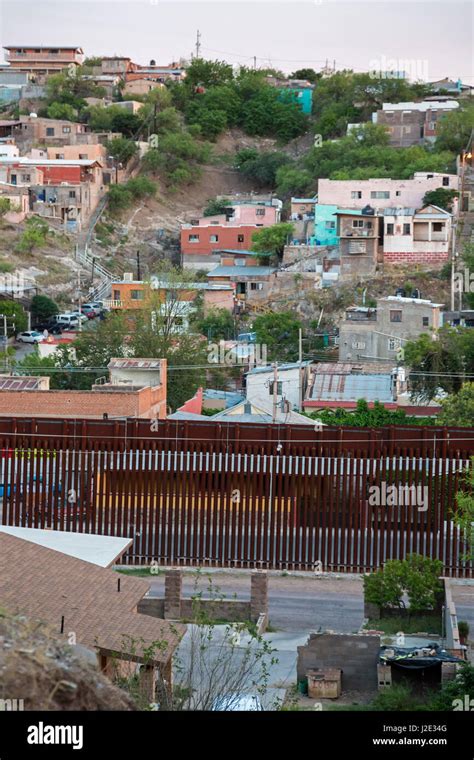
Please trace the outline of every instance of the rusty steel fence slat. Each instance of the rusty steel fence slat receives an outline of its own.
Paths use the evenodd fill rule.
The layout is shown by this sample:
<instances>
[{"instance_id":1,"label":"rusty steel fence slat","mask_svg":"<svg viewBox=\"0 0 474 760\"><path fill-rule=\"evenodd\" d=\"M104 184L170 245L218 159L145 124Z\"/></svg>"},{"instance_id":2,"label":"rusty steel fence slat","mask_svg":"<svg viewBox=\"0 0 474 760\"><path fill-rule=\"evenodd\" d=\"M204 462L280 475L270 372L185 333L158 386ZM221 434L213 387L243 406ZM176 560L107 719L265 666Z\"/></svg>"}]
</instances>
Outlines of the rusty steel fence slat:
<instances>
[{"instance_id":1,"label":"rusty steel fence slat","mask_svg":"<svg viewBox=\"0 0 474 760\"><path fill-rule=\"evenodd\" d=\"M145 563L314 570L316 566L326 571L365 572L376 569L390 558L402 558L415 552L442 559L447 576L472 577L473 563L466 559L466 538L452 520L456 505L455 493L461 488L474 451L474 429L393 427L376 429L332 428L317 432L303 427L202 422L131 420L69 420L1 418L0 423L0 524L125 536L134 541L122 561L129 565ZM422 498L420 503L372 504L371 493L383 494L390 488Z\"/></svg>"}]
</instances>

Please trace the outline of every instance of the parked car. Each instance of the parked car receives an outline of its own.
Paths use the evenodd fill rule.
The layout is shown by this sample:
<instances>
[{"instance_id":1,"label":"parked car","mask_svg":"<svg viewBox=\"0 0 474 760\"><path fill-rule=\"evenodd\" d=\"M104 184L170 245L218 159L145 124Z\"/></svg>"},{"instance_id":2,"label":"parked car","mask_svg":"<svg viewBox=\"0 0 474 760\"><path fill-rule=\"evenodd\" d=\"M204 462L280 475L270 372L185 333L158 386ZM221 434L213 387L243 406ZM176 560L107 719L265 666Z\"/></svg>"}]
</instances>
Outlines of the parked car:
<instances>
[{"instance_id":1,"label":"parked car","mask_svg":"<svg viewBox=\"0 0 474 760\"><path fill-rule=\"evenodd\" d=\"M83 313L77 310L74 311L70 313L75 316L77 319L77 320L82 322L83 323L88 321L88 317Z\"/></svg>"},{"instance_id":2,"label":"parked car","mask_svg":"<svg viewBox=\"0 0 474 760\"><path fill-rule=\"evenodd\" d=\"M234 693L230 693L215 699L212 706L212 711L263 711L264 709L262 702L259 696L254 694Z\"/></svg>"},{"instance_id":3,"label":"parked car","mask_svg":"<svg viewBox=\"0 0 474 760\"><path fill-rule=\"evenodd\" d=\"M42 333L35 330L27 331L22 332L17 335L17 341L20 342L33 344L37 344L44 341L45 337Z\"/></svg>"},{"instance_id":4,"label":"parked car","mask_svg":"<svg viewBox=\"0 0 474 760\"><path fill-rule=\"evenodd\" d=\"M88 319L92 319L98 316L98 310L91 304L83 304L81 307L81 311Z\"/></svg>"},{"instance_id":5,"label":"parked car","mask_svg":"<svg viewBox=\"0 0 474 760\"><path fill-rule=\"evenodd\" d=\"M57 324L64 328L76 328L79 324L79 320L76 314L68 313L64 313L56 315L55 320Z\"/></svg>"},{"instance_id":6,"label":"parked car","mask_svg":"<svg viewBox=\"0 0 474 760\"><path fill-rule=\"evenodd\" d=\"M52 320L53 321L47 321L41 322L35 325L35 330L42 332L45 330L49 333L54 334L61 334L63 328L56 321Z\"/></svg>"}]
</instances>

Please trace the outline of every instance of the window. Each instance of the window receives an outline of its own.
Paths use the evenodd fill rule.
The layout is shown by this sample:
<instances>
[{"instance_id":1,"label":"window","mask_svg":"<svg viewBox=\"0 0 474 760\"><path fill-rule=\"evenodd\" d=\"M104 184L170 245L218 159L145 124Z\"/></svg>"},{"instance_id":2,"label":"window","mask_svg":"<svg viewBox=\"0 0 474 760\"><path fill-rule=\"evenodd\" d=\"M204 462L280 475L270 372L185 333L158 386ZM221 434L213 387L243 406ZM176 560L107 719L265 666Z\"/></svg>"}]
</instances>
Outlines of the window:
<instances>
[{"instance_id":1,"label":"window","mask_svg":"<svg viewBox=\"0 0 474 760\"><path fill-rule=\"evenodd\" d=\"M423 327L428 327L429 325L429 318L427 317L423 317L422 319L422 323Z\"/></svg>"},{"instance_id":2,"label":"window","mask_svg":"<svg viewBox=\"0 0 474 760\"><path fill-rule=\"evenodd\" d=\"M361 199L362 197L362 191L351 191L351 198L354 199Z\"/></svg>"},{"instance_id":3,"label":"window","mask_svg":"<svg viewBox=\"0 0 474 760\"><path fill-rule=\"evenodd\" d=\"M325 224L325 228L327 229L331 229L331 230L335 229L335 222L331 221L326 221Z\"/></svg>"},{"instance_id":4,"label":"window","mask_svg":"<svg viewBox=\"0 0 474 760\"><path fill-rule=\"evenodd\" d=\"M388 350L391 351L397 351L400 349L401 345L401 340L397 338L389 338L388 341Z\"/></svg>"},{"instance_id":5,"label":"window","mask_svg":"<svg viewBox=\"0 0 474 760\"><path fill-rule=\"evenodd\" d=\"M397 197L401 196L401 191L399 190L397 190L395 194Z\"/></svg>"},{"instance_id":6,"label":"window","mask_svg":"<svg viewBox=\"0 0 474 760\"><path fill-rule=\"evenodd\" d=\"M218 241L218 235L216 234L211 234L210 237L210 242L213 243L217 243Z\"/></svg>"},{"instance_id":7,"label":"window","mask_svg":"<svg viewBox=\"0 0 474 760\"><path fill-rule=\"evenodd\" d=\"M71 132L71 128L68 126L63 126L62 128L62 132L66 134L70 133Z\"/></svg>"},{"instance_id":8,"label":"window","mask_svg":"<svg viewBox=\"0 0 474 760\"><path fill-rule=\"evenodd\" d=\"M69 198L74 199L76 198L76 191L74 190L70 190L69 193Z\"/></svg>"},{"instance_id":9,"label":"window","mask_svg":"<svg viewBox=\"0 0 474 760\"><path fill-rule=\"evenodd\" d=\"M243 243L244 241L244 235L242 234L238 234L237 239L237 240L239 243Z\"/></svg>"},{"instance_id":10,"label":"window","mask_svg":"<svg viewBox=\"0 0 474 760\"><path fill-rule=\"evenodd\" d=\"M31 180L31 175L29 174L22 174L21 177L21 181L24 182L30 182Z\"/></svg>"},{"instance_id":11,"label":"window","mask_svg":"<svg viewBox=\"0 0 474 760\"><path fill-rule=\"evenodd\" d=\"M389 235L393 235L394 233L394 224L392 223L387 223L386 228L386 234Z\"/></svg>"},{"instance_id":12,"label":"window","mask_svg":"<svg viewBox=\"0 0 474 760\"><path fill-rule=\"evenodd\" d=\"M79 154L79 160L87 160L88 158L88 154Z\"/></svg>"},{"instance_id":13,"label":"window","mask_svg":"<svg viewBox=\"0 0 474 760\"><path fill-rule=\"evenodd\" d=\"M388 191L371 191L371 195L370 193L372 199L389 199L390 197L390 192Z\"/></svg>"},{"instance_id":14,"label":"window","mask_svg":"<svg viewBox=\"0 0 474 760\"><path fill-rule=\"evenodd\" d=\"M54 136L55 132L55 129L52 127L47 127L46 130L46 136Z\"/></svg>"},{"instance_id":15,"label":"window","mask_svg":"<svg viewBox=\"0 0 474 760\"><path fill-rule=\"evenodd\" d=\"M257 208L256 211L256 215L259 216L264 216L266 212L266 209L264 208Z\"/></svg>"},{"instance_id":16,"label":"window","mask_svg":"<svg viewBox=\"0 0 474 760\"><path fill-rule=\"evenodd\" d=\"M281 396L282 392L282 381L277 381L276 394ZM275 381L271 380L269 384L269 394L272 395L274 394L274 389Z\"/></svg>"},{"instance_id":17,"label":"window","mask_svg":"<svg viewBox=\"0 0 474 760\"><path fill-rule=\"evenodd\" d=\"M51 49L50 52L51 54L55 55L59 54L59 49Z\"/></svg>"},{"instance_id":18,"label":"window","mask_svg":"<svg viewBox=\"0 0 474 760\"><path fill-rule=\"evenodd\" d=\"M121 294L120 290L114 290L113 295L113 300L119 301L121 298Z\"/></svg>"},{"instance_id":19,"label":"window","mask_svg":"<svg viewBox=\"0 0 474 760\"><path fill-rule=\"evenodd\" d=\"M250 289L255 291L264 289L263 288L263 283L256 283L252 282L251 284L250 282Z\"/></svg>"},{"instance_id":20,"label":"window","mask_svg":"<svg viewBox=\"0 0 474 760\"><path fill-rule=\"evenodd\" d=\"M403 226L403 235L410 235L411 233L411 224L409 223L404 223Z\"/></svg>"},{"instance_id":21,"label":"window","mask_svg":"<svg viewBox=\"0 0 474 760\"><path fill-rule=\"evenodd\" d=\"M199 242L199 235L197 234L190 234L188 237L188 241L192 243Z\"/></svg>"},{"instance_id":22,"label":"window","mask_svg":"<svg viewBox=\"0 0 474 760\"><path fill-rule=\"evenodd\" d=\"M130 293L130 298L133 300L143 300L143 296L144 294L143 290L131 290Z\"/></svg>"},{"instance_id":23,"label":"window","mask_svg":"<svg viewBox=\"0 0 474 760\"><path fill-rule=\"evenodd\" d=\"M55 153L55 159L59 160L64 159L64 154L57 153L56 155Z\"/></svg>"},{"instance_id":24,"label":"window","mask_svg":"<svg viewBox=\"0 0 474 760\"><path fill-rule=\"evenodd\" d=\"M367 229L372 229L372 225L373 226L371 221L368 221L366 224Z\"/></svg>"},{"instance_id":25,"label":"window","mask_svg":"<svg viewBox=\"0 0 474 760\"><path fill-rule=\"evenodd\" d=\"M440 222L434 222L433 225L433 232L442 232L444 228L444 223Z\"/></svg>"},{"instance_id":26,"label":"window","mask_svg":"<svg viewBox=\"0 0 474 760\"><path fill-rule=\"evenodd\" d=\"M443 177L442 180L442 185L445 186L449 186L449 177Z\"/></svg>"},{"instance_id":27,"label":"window","mask_svg":"<svg viewBox=\"0 0 474 760\"><path fill-rule=\"evenodd\" d=\"M390 322L402 322L402 310L390 310Z\"/></svg>"},{"instance_id":28,"label":"window","mask_svg":"<svg viewBox=\"0 0 474 760\"><path fill-rule=\"evenodd\" d=\"M355 228L362 228L364 224L363 220L362 219L360 220L353 220L352 223L352 227Z\"/></svg>"}]
</instances>

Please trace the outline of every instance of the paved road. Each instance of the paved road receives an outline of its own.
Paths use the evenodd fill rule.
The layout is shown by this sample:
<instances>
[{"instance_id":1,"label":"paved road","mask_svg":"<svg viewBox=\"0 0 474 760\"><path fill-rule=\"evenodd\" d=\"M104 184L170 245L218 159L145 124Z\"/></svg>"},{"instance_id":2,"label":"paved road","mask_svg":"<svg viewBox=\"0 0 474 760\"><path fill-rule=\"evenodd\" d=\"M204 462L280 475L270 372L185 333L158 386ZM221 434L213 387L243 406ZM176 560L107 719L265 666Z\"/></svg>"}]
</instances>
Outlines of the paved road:
<instances>
[{"instance_id":1,"label":"paved road","mask_svg":"<svg viewBox=\"0 0 474 760\"><path fill-rule=\"evenodd\" d=\"M356 576L323 577L294 575L290 574L271 574L269 578L269 617L272 627L281 632L302 635L320 628L350 633L359 630L363 620L363 591L362 580ZM225 595L225 598L249 599L250 591L250 574L246 572L216 572L201 575L185 572L183 583L183 595L188 596L201 591L205 597L208 590L210 577L213 590ZM164 576L151 576L152 595L164 596Z\"/></svg>"}]
</instances>

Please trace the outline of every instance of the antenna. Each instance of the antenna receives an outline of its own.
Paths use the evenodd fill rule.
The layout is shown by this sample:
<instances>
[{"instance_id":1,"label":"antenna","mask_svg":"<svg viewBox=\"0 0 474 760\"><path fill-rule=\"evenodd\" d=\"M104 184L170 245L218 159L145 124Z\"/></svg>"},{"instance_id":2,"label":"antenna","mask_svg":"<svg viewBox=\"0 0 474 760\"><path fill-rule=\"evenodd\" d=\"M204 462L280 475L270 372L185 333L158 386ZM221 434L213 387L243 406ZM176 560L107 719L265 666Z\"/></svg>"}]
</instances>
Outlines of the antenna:
<instances>
[{"instance_id":1,"label":"antenna","mask_svg":"<svg viewBox=\"0 0 474 760\"><path fill-rule=\"evenodd\" d=\"M195 46L196 50L196 58L199 58L200 56L201 42L200 43L201 38L201 34L199 30L197 30L196 42Z\"/></svg>"}]
</instances>

